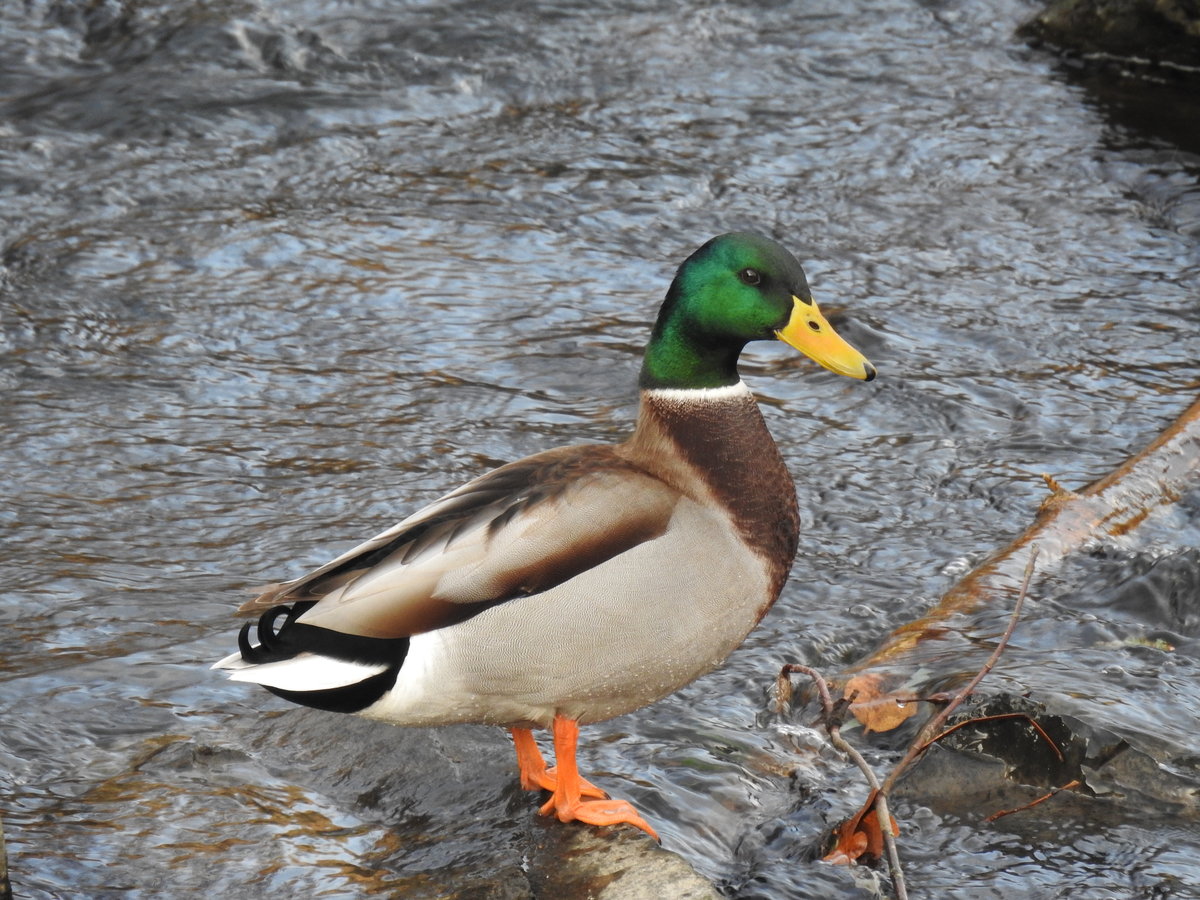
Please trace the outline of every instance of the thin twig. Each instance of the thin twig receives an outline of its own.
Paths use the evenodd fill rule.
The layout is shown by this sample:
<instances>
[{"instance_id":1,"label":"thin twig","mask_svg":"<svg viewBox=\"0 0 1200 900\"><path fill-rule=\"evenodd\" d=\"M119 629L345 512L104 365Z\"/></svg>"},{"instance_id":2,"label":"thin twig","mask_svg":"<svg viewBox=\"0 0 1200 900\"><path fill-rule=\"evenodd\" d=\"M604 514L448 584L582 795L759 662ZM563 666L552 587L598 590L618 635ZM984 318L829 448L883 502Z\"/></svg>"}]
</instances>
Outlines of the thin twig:
<instances>
[{"instance_id":1,"label":"thin twig","mask_svg":"<svg viewBox=\"0 0 1200 900\"><path fill-rule=\"evenodd\" d=\"M835 717L835 705L826 680L816 669L799 664L786 664L781 670L778 683L781 687L792 673L807 675L815 685L820 698L828 736L835 749L847 756L860 769L870 788L880 829L882 835L890 873L897 900L908 900L906 885L891 824L892 820L885 793L881 789L877 776L860 752L841 735L840 726Z\"/></svg>"},{"instance_id":2,"label":"thin twig","mask_svg":"<svg viewBox=\"0 0 1200 900\"><path fill-rule=\"evenodd\" d=\"M1034 729L1056 754L1059 762L1063 762L1065 758L1060 748L1039 723L1029 713L1019 712L1012 712L978 717L962 721L950 726L924 743L921 749L926 749L931 745L937 743L954 732L968 725L974 725L985 722L1007 719L1023 718Z\"/></svg>"},{"instance_id":3,"label":"thin twig","mask_svg":"<svg viewBox=\"0 0 1200 900\"><path fill-rule=\"evenodd\" d=\"M1080 780L1074 779L1064 785L1053 789L1049 792L1022 806L1007 810L998 811L989 815L983 819L983 822L990 823L1004 816L1030 809L1052 798L1061 792L1072 789L1080 785Z\"/></svg>"},{"instance_id":4,"label":"thin twig","mask_svg":"<svg viewBox=\"0 0 1200 900\"><path fill-rule=\"evenodd\" d=\"M827 732L834 747L851 759L864 775L872 791L880 790L880 784L876 775L859 751L846 741L840 732L840 727L836 725L827 726Z\"/></svg>"},{"instance_id":5,"label":"thin twig","mask_svg":"<svg viewBox=\"0 0 1200 900\"><path fill-rule=\"evenodd\" d=\"M891 815L886 792L882 790L878 790L875 795L875 810L887 857L889 869L897 900L908 900L905 878L900 863L893 825L893 820Z\"/></svg>"},{"instance_id":6,"label":"thin twig","mask_svg":"<svg viewBox=\"0 0 1200 900\"><path fill-rule=\"evenodd\" d=\"M897 900L907 900L906 884L900 864L887 797L900 775L935 742L955 729L945 729L946 721L992 669L1007 645L1015 629L1033 574L1039 549L1035 544L1031 549L1022 584L1007 626L990 657L970 682L956 693L944 709L923 727L905 755L881 785L874 772L861 754L841 736L836 706L824 677L816 669L800 664L787 664L783 666L777 679L777 702L781 713L790 697L790 674L802 674L808 676L816 686L821 702L827 733L833 746L853 761L863 774L871 790L875 812L883 839L890 872ZM1028 805L1032 806L1050 798L1051 794ZM1034 722L1034 726L1049 741L1043 730ZM924 735L932 736L922 741Z\"/></svg>"},{"instance_id":7,"label":"thin twig","mask_svg":"<svg viewBox=\"0 0 1200 900\"><path fill-rule=\"evenodd\" d=\"M802 674L807 676L815 683L821 700L823 713L826 717L832 716L834 705L831 694L827 683L821 674L816 670L808 666L800 664L785 664L781 670L777 684L781 695L785 685L790 686L788 679L789 674ZM784 699L780 697L780 703Z\"/></svg>"},{"instance_id":8,"label":"thin twig","mask_svg":"<svg viewBox=\"0 0 1200 900\"><path fill-rule=\"evenodd\" d=\"M839 723L834 720L835 705L827 682L818 670L799 664L787 664L781 669L780 678L782 679L791 674L802 674L808 676L817 688L821 701L823 715L826 720L826 730L834 747L851 759L862 772L872 790L878 790L880 786L877 777L866 761L858 751L841 736Z\"/></svg>"},{"instance_id":9,"label":"thin twig","mask_svg":"<svg viewBox=\"0 0 1200 900\"><path fill-rule=\"evenodd\" d=\"M924 726L906 754L883 782L882 790L886 793L890 791L898 779L915 760L924 753L930 744L927 737L937 733L944 728L946 721L991 670L1006 647L1015 629L1032 577L1038 555L1038 548L1035 544L1031 549L1022 584L1007 627L1001 636L993 652L984 665L969 683L957 692L952 700L937 716Z\"/></svg>"}]
</instances>

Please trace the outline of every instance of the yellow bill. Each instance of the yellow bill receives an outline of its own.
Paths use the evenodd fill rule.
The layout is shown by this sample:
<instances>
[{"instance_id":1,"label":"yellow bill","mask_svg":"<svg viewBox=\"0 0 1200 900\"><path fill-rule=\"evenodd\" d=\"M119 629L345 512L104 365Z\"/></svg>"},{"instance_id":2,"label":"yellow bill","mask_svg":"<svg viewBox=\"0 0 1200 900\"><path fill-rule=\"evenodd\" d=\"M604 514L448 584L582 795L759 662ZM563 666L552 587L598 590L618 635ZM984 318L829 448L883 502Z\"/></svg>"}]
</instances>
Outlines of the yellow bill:
<instances>
[{"instance_id":1,"label":"yellow bill","mask_svg":"<svg viewBox=\"0 0 1200 900\"><path fill-rule=\"evenodd\" d=\"M793 296L794 306L788 321L783 328L775 332L777 337L824 367L836 373L867 381L874 379L877 371L862 354L839 336L820 312L815 301L806 302Z\"/></svg>"}]
</instances>

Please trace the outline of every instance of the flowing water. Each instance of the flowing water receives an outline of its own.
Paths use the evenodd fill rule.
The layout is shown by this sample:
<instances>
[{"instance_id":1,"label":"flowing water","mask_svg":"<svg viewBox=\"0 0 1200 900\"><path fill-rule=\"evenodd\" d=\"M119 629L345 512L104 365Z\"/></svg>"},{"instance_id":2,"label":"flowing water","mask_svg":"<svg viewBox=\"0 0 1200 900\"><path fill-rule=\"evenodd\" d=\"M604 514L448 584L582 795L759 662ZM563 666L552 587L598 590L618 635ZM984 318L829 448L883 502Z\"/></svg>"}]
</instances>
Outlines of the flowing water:
<instances>
[{"instance_id":1,"label":"flowing water","mask_svg":"<svg viewBox=\"0 0 1200 900\"><path fill-rule=\"evenodd\" d=\"M1023 2L700 2L398 3L382 0L27 0L0 4L0 439L4 591L0 615L0 803L18 897L434 897L448 872L503 873L536 802L514 787L511 754L499 729L409 731L297 708L207 670L234 647L233 609L253 586L299 574L491 465L555 445L619 439L631 425L640 348L675 265L708 236L737 228L768 232L798 253L818 298L881 371L871 385L834 377L779 347L753 346L743 365L798 484L805 535L783 599L727 665L658 705L586 730L581 762L605 787L637 804L675 849L732 898L870 897L870 876L812 861L820 831L862 800L861 779L802 721L771 716L769 688L780 663L807 662L835 673L931 604L962 572L1026 527L1044 494L1043 471L1074 488L1108 472L1188 406L1200 385L1200 114L1186 90L1110 93L1011 35L1035 7ZM1163 762L1195 797L1200 697L1199 503L1187 497L1125 541L1067 565L1040 592L1001 678L1069 696L1074 714L1159 740ZM934 897L1200 897L1200 836L1193 811L1156 805L1108 821L1043 808L990 825L910 800L898 809L909 883ZM443 780L404 776L433 747L456 761Z\"/></svg>"}]
</instances>

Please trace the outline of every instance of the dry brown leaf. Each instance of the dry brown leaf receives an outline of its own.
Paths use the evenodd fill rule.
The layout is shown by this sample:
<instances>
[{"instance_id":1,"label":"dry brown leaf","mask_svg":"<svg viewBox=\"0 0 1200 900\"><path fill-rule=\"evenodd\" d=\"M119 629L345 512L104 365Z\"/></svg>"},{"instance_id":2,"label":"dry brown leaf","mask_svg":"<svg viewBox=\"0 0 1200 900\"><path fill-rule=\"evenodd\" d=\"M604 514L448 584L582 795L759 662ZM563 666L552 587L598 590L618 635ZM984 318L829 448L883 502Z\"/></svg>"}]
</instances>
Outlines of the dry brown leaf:
<instances>
[{"instance_id":1,"label":"dry brown leaf","mask_svg":"<svg viewBox=\"0 0 1200 900\"><path fill-rule=\"evenodd\" d=\"M916 713L918 705L916 701L901 702L907 698L903 695L887 691L883 677L876 673L862 673L849 678L842 694L847 698L854 697L849 708L868 733L872 731L883 732L893 730Z\"/></svg>"},{"instance_id":2,"label":"dry brown leaf","mask_svg":"<svg viewBox=\"0 0 1200 900\"><path fill-rule=\"evenodd\" d=\"M875 807L875 803L878 792L873 790L863 807L852 817L843 822L834 832L836 846L822 859L833 864L847 865L864 856L873 861L882 858L884 851L884 839ZM894 817L890 817L891 832L894 837L900 834Z\"/></svg>"}]
</instances>

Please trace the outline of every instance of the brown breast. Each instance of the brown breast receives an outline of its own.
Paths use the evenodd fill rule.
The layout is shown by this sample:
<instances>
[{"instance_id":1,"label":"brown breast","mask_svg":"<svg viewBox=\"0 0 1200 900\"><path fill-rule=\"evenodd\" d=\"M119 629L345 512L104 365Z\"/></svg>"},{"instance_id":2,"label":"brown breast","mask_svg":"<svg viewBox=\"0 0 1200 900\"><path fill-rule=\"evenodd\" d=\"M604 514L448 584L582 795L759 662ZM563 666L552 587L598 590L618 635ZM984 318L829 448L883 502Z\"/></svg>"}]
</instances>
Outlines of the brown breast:
<instances>
[{"instance_id":1,"label":"brown breast","mask_svg":"<svg viewBox=\"0 0 1200 900\"><path fill-rule=\"evenodd\" d=\"M743 541L769 563L772 589L764 611L775 600L786 578L798 546L799 522L795 486L750 391L742 386L706 391L644 390L635 434L621 449L633 461L697 500L718 504L726 511Z\"/></svg>"}]
</instances>

